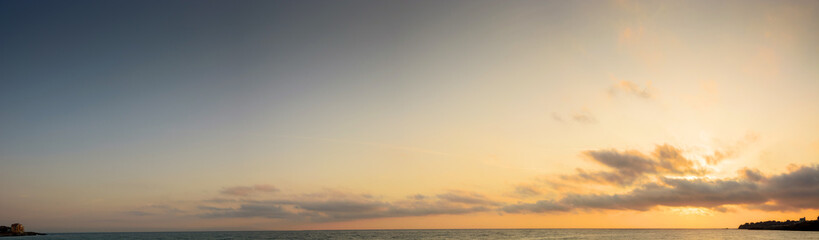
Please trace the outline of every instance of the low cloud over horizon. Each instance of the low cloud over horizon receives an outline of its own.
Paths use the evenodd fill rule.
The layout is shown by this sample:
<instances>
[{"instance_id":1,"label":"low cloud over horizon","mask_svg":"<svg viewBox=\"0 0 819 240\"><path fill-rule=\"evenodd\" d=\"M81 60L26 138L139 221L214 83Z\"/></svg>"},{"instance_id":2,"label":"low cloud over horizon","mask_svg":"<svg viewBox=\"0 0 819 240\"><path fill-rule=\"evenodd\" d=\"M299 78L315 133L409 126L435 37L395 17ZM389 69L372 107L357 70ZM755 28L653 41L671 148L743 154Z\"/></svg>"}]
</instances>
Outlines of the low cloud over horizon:
<instances>
[{"instance_id":1,"label":"low cloud over horizon","mask_svg":"<svg viewBox=\"0 0 819 240\"><path fill-rule=\"evenodd\" d=\"M703 179L663 178L658 182L647 183L625 193L617 194L571 194L559 199L546 199L531 203L521 203L504 206L503 211L510 213L531 212L538 213L584 209L631 210L646 211L658 206L677 207L700 207L720 211L725 211L725 205L739 205L749 209L754 209L768 211L794 211L802 209L819 209L819 165L799 167L789 172L767 177L762 176L756 171L749 175L745 169L741 171L740 177L729 179Z\"/></svg>"},{"instance_id":2,"label":"low cloud over horizon","mask_svg":"<svg viewBox=\"0 0 819 240\"><path fill-rule=\"evenodd\" d=\"M251 186L238 186L225 188L220 191L221 194L232 196L240 196L244 197L249 196L256 193L268 193L280 191L275 187L268 184L258 184Z\"/></svg>"},{"instance_id":3,"label":"low cloud over horizon","mask_svg":"<svg viewBox=\"0 0 819 240\"><path fill-rule=\"evenodd\" d=\"M404 199L390 200L368 194L359 194L336 190L331 190L295 195L283 193L277 197L247 198L255 192L275 192L279 189L268 184L222 188L220 195L236 198L216 198L202 201L194 215L203 218L257 218L280 219L301 222L334 222L365 219L439 215L458 215L485 212L516 214L536 213L540 214L596 210L610 210L648 211L658 207L685 207L704 208L719 212L725 212L737 208L766 211L797 211L803 209L819 209L819 165L791 166L788 172L777 174L765 174L755 169L740 169L735 177L717 179L705 176L708 172L699 162L684 157L681 149L667 144L659 145L649 154L631 150L620 151L613 149L585 151L583 155L609 169L602 171L589 171L577 168L577 174L556 176L557 181L614 186L626 189L618 193L588 192L584 193L568 192L558 197L527 202L521 200L543 194L538 186L524 184L516 186L511 190L523 198L516 200L494 198L482 193L460 190L451 190L436 194L409 194Z\"/></svg>"},{"instance_id":4,"label":"low cloud over horizon","mask_svg":"<svg viewBox=\"0 0 819 240\"><path fill-rule=\"evenodd\" d=\"M253 217L318 222L341 221L363 219L451 214L455 215L489 211L502 204L481 194L471 192L454 190L439 194L429 196L418 194L408 196L404 200L386 201L368 194L356 194L332 190L276 199L262 200L238 200L239 207L217 207L210 205L202 205L197 208L204 212L198 216L205 218L244 218Z\"/></svg>"}]
</instances>

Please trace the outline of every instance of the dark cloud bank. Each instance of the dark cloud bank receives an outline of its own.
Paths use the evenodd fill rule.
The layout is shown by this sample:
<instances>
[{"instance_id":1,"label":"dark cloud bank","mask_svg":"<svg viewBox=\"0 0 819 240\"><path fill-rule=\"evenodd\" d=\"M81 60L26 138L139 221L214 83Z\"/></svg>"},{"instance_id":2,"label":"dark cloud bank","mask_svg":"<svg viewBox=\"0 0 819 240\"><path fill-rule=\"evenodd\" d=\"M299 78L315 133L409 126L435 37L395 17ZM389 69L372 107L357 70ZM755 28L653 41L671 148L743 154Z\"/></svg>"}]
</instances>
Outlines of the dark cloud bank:
<instances>
[{"instance_id":1,"label":"dark cloud bank","mask_svg":"<svg viewBox=\"0 0 819 240\"><path fill-rule=\"evenodd\" d=\"M783 211L819 208L819 166L802 166L787 173L766 177L760 171L746 168L738 172L738 177L729 179L710 179L702 177L708 173L706 169L690 159L685 158L681 149L666 144L656 146L655 150L648 155L635 151L600 150L583 152L589 159L607 168L602 171L587 171L579 168L576 174L560 176L562 181L590 184L601 184L633 188L628 192L616 194L566 194L563 198L542 200L532 203L520 203L503 206L501 210L508 213L521 213L532 212L537 213L582 210L630 210L645 211L659 206L678 207L702 207L725 212L725 205L737 205L752 209L771 211ZM717 150L712 155L703 157L710 164L716 164L728 155Z\"/></svg>"},{"instance_id":2,"label":"dark cloud bank","mask_svg":"<svg viewBox=\"0 0 819 240\"><path fill-rule=\"evenodd\" d=\"M680 207L703 207L721 211L725 210L725 205L741 205L747 208L771 211L782 211L819 208L819 165L801 167L791 172L765 177L757 171L747 169L740 171L740 177L733 179L703 179L661 178L659 182L652 182L643 184L626 193L618 194L569 194L559 200L543 200L532 203L521 203L504 206L502 210L509 213L519 213L532 212L536 213L568 211L576 209L583 209L587 210L598 209L632 210L645 211L659 206Z\"/></svg>"},{"instance_id":3,"label":"dark cloud bank","mask_svg":"<svg viewBox=\"0 0 819 240\"><path fill-rule=\"evenodd\" d=\"M658 145L650 155L645 155L637 151L625 151L609 150L587 151L583 153L593 161L608 168L608 171L591 172L581 169L577 169L576 175L567 175L560 177L564 180L599 183L615 185L627 186L652 175L664 175L677 176L688 175L701 176L707 173L705 169L697 165L692 161L682 156L682 151L672 146L667 145Z\"/></svg>"},{"instance_id":4,"label":"dark cloud bank","mask_svg":"<svg viewBox=\"0 0 819 240\"><path fill-rule=\"evenodd\" d=\"M669 145L658 145L653 152L646 154L634 151L601 150L583 152L589 159L605 167L604 171L589 171L578 169L577 174L560 176L560 181L588 184L610 185L632 190L615 194L586 194L568 193L557 199L545 199L534 202L503 203L477 193L464 191L451 191L435 195L412 195L403 200L385 201L370 195L330 191L286 197L274 200L250 200L242 198L257 192L276 192L277 188L267 185L226 188L220 193L240 199L215 199L205 203L214 204L239 204L232 207L199 206L203 218L248 218L252 217L320 222L380 218L436 215L447 214L454 215L481 212L516 213L544 213L567 212L579 210L625 210L646 211L659 206L676 207L700 207L725 212L728 205L767 211L790 211L804 209L819 209L819 165L797 167L786 173L766 176L757 170L749 169L740 170L736 178L712 179L701 177L708 173L703 166L683 156L681 150ZM539 195L539 190L532 186L520 185L514 190L518 195L530 197ZM720 158L718 151L712 156L705 157Z\"/></svg>"}]
</instances>

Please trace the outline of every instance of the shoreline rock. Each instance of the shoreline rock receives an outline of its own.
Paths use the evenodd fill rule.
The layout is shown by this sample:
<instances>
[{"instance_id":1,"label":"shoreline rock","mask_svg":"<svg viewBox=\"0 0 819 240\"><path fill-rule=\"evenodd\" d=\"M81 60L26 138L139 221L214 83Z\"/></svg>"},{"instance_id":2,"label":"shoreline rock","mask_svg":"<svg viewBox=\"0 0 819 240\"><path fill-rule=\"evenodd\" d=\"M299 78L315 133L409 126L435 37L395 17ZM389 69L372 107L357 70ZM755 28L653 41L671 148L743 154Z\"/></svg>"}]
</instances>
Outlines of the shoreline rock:
<instances>
[{"instance_id":1,"label":"shoreline rock","mask_svg":"<svg viewBox=\"0 0 819 240\"><path fill-rule=\"evenodd\" d=\"M47 235L43 233L31 232L25 232L25 230L22 224L18 223L15 223L10 226L12 227L4 226L0 226L0 237L24 236Z\"/></svg>"}]
</instances>

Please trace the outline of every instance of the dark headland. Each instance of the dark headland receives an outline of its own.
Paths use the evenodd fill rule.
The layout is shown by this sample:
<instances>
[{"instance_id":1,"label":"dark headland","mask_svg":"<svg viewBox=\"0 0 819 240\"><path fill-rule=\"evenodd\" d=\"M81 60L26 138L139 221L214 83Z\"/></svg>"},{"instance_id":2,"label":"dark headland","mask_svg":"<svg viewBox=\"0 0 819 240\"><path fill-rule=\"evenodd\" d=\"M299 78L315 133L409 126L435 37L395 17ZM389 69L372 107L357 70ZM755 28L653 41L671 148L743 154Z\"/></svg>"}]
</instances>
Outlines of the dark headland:
<instances>
[{"instance_id":1,"label":"dark headland","mask_svg":"<svg viewBox=\"0 0 819 240\"><path fill-rule=\"evenodd\" d=\"M31 232L25 232L23 225L18 223L15 223L10 226L12 227L4 226L0 226L0 237L19 236L24 236L43 235L47 235L43 233Z\"/></svg>"},{"instance_id":2,"label":"dark headland","mask_svg":"<svg viewBox=\"0 0 819 240\"><path fill-rule=\"evenodd\" d=\"M807 231L819 231L819 217L817 217L817 220L807 220L804 218L802 218L797 221L792 220L788 220L783 222L777 221L770 221L747 223L743 224L738 227L738 229L763 230L784 230Z\"/></svg>"}]
</instances>

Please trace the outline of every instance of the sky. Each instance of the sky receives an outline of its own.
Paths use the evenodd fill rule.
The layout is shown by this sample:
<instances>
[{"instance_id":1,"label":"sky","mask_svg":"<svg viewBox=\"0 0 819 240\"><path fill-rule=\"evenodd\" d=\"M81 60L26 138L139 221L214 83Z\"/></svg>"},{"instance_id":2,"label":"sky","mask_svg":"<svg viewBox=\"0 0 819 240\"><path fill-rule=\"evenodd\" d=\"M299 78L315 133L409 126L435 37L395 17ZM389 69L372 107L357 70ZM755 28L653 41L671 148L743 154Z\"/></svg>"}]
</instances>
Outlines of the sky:
<instances>
[{"instance_id":1,"label":"sky","mask_svg":"<svg viewBox=\"0 0 819 240\"><path fill-rule=\"evenodd\" d=\"M745 222L819 217L819 1L211 1L40 1L0 0L0 183L0 224L23 223L28 230L40 232L478 228L734 228Z\"/></svg>"}]
</instances>

